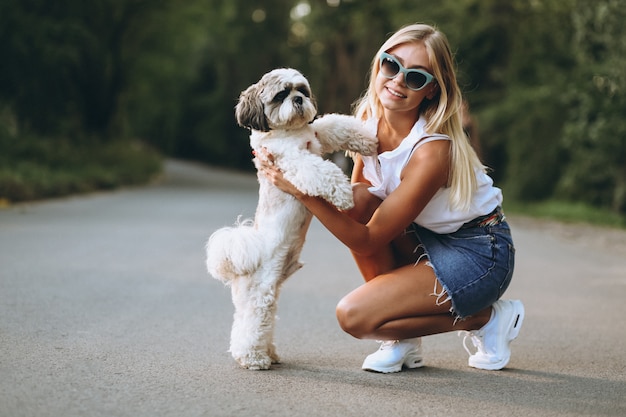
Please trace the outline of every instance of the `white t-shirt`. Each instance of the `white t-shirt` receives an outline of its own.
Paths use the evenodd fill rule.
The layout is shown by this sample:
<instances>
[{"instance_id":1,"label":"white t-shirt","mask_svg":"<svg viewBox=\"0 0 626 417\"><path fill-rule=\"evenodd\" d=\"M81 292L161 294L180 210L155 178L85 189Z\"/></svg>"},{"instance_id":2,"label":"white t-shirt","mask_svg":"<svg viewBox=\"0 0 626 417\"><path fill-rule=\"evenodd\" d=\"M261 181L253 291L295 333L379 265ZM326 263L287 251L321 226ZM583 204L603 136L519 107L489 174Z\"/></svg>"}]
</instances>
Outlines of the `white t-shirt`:
<instances>
[{"instance_id":1,"label":"white t-shirt","mask_svg":"<svg viewBox=\"0 0 626 417\"><path fill-rule=\"evenodd\" d=\"M455 232L464 224L476 218L491 213L502 201L502 194L500 189L494 186L491 178L482 171L476 170L477 189L474 193L468 210L461 210L453 209L449 202L450 187L440 188L413 222L436 233L443 234ZM391 193L399 186L401 173L408 162L414 150L426 143L436 140L450 140L448 136L440 134L429 135L424 132L425 120L421 117L413 127L409 134L397 148L378 155L362 156L363 164L363 175L372 185L368 190L374 195L384 200ZM370 118L365 124L375 134L377 133L378 119Z\"/></svg>"}]
</instances>

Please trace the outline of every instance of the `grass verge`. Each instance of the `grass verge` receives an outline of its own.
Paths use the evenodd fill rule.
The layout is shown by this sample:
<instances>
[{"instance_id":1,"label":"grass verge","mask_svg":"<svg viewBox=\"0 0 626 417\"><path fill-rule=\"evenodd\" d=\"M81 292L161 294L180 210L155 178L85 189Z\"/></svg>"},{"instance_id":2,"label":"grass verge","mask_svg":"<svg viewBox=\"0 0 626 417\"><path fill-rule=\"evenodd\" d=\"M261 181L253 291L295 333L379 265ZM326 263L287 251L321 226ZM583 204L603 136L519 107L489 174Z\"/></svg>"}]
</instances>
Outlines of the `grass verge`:
<instances>
[{"instance_id":1,"label":"grass verge","mask_svg":"<svg viewBox=\"0 0 626 417\"><path fill-rule=\"evenodd\" d=\"M568 223L584 223L592 225L626 229L626 216L604 209L602 209L583 203L577 203L552 200L530 203L507 200L505 203L505 212L513 215L517 214L532 217L553 220Z\"/></svg>"},{"instance_id":2,"label":"grass verge","mask_svg":"<svg viewBox=\"0 0 626 417\"><path fill-rule=\"evenodd\" d=\"M0 136L0 204L5 205L12 203L64 196L80 193L118 188L122 186L146 183L162 170L162 158L158 153L136 142L94 142L77 144L62 140L35 138L16 138L5 134Z\"/></svg>"},{"instance_id":3,"label":"grass verge","mask_svg":"<svg viewBox=\"0 0 626 417\"><path fill-rule=\"evenodd\" d=\"M49 140L38 138L16 138L0 131L0 206L12 203L64 196L100 190L114 189L119 187L146 183L162 171L162 157L156 152L137 142L95 142L76 144L61 140ZM585 223L593 225L626 229L626 217L607 210L600 209L587 204L557 201L553 200L533 203L505 200L505 213L546 219L569 223Z\"/></svg>"}]
</instances>

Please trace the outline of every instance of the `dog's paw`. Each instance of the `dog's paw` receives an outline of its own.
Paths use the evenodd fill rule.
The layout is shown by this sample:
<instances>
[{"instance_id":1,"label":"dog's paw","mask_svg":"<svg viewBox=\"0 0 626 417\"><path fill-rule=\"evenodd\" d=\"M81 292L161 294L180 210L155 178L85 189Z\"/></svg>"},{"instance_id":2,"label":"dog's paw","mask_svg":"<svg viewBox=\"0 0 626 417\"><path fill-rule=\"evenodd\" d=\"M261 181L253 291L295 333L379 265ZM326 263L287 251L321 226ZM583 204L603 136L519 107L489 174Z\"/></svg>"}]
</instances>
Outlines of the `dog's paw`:
<instances>
[{"instance_id":1,"label":"dog's paw","mask_svg":"<svg viewBox=\"0 0 626 417\"><path fill-rule=\"evenodd\" d=\"M322 196L329 202L339 209L343 211L348 210L354 207L353 194L351 185L347 182L340 182L334 185L329 189L329 193Z\"/></svg>"},{"instance_id":2,"label":"dog's paw","mask_svg":"<svg viewBox=\"0 0 626 417\"><path fill-rule=\"evenodd\" d=\"M269 355L271 360L271 363L274 364L279 364L280 362L280 357L277 355L275 346L272 344L270 347Z\"/></svg>"},{"instance_id":3,"label":"dog's paw","mask_svg":"<svg viewBox=\"0 0 626 417\"><path fill-rule=\"evenodd\" d=\"M343 211L346 211L351 209L354 207L354 203L352 197L351 197L340 200L337 200L331 201L337 208Z\"/></svg>"},{"instance_id":4,"label":"dog's paw","mask_svg":"<svg viewBox=\"0 0 626 417\"><path fill-rule=\"evenodd\" d=\"M362 155L367 156L374 155L377 151L378 145L378 141L376 137L371 135L364 131L362 131L355 135L352 139L348 145L349 151L358 153Z\"/></svg>"},{"instance_id":5,"label":"dog's paw","mask_svg":"<svg viewBox=\"0 0 626 417\"><path fill-rule=\"evenodd\" d=\"M378 146L378 141L374 133L369 131L365 126L363 122L352 116L337 114L327 114L311 123L323 148L323 153L328 153L341 150L348 151L353 157L356 152L363 155L371 155L375 154Z\"/></svg>"},{"instance_id":6,"label":"dog's paw","mask_svg":"<svg viewBox=\"0 0 626 417\"><path fill-rule=\"evenodd\" d=\"M265 352L260 352L256 351L254 352L250 352L242 356L236 357L234 355L234 358L241 367L245 369L252 370L266 370L270 369L272 363L278 363L278 356L275 357L276 361L269 355Z\"/></svg>"},{"instance_id":7,"label":"dog's paw","mask_svg":"<svg viewBox=\"0 0 626 417\"><path fill-rule=\"evenodd\" d=\"M353 196L352 187L348 178L338 166L329 160L325 160L316 155L302 153L299 159L290 161L290 164L285 163L282 168L286 179L292 183L298 190L307 195L320 197L342 210L347 210L353 207Z\"/></svg>"}]
</instances>

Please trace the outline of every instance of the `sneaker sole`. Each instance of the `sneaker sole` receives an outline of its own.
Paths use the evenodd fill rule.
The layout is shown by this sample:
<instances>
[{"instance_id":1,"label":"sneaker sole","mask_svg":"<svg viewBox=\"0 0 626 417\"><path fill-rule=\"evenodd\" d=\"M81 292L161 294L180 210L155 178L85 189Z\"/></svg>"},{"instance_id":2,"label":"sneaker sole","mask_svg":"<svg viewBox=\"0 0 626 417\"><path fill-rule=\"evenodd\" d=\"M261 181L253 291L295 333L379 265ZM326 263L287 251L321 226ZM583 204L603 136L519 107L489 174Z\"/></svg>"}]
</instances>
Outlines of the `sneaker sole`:
<instances>
[{"instance_id":1,"label":"sneaker sole","mask_svg":"<svg viewBox=\"0 0 626 417\"><path fill-rule=\"evenodd\" d=\"M521 301L517 300L512 300L510 301L513 305L513 313L507 325L509 329L505 342L507 345L516 338L519 334L525 315L525 310ZM483 363L479 361L480 356L474 355L469 358L469 365L474 368L486 370L499 370L505 367L510 362L510 347L508 350L508 355L498 362L492 363L491 362Z\"/></svg>"},{"instance_id":2,"label":"sneaker sole","mask_svg":"<svg viewBox=\"0 0 626 417\"><path fill-rule=\"evenodd\" d=\"M424 366L423 358L417 355L409 354L405 359L403 363L387 367L363 366L362 369L366 371L381 373L393 373L400 372L403 368L414 369L419 368Z\"/></svg>"},{"instance_id":3,"label":"sneaker sole","mask_svg":"<svg viewBox=\"0 0 626 417\"><path fill-rule=\"evenodd\" d=\"M403 366L409 369L413 369L422 367L424 366L423 359L421 356L413 355L409 355L405 360L403 364Z\"/></svg>"}]
</instances>

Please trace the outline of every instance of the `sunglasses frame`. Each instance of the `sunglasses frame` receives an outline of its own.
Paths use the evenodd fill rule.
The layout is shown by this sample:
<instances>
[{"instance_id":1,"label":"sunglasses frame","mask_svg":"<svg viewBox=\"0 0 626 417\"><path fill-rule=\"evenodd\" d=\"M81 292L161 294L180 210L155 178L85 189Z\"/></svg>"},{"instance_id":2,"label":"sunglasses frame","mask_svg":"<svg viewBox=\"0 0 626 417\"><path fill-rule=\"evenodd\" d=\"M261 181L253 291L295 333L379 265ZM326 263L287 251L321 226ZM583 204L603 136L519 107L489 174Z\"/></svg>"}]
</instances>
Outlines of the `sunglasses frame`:
<instances>
[{"instance_id":1,"label":"sunglasses frame","mask_svg":"<svg viewBox=\"0 0 626 417\"><path fill-rule=\"evenodd\" d=\"M393 79L401 72L404 77L404 83L407 88L413 91L419 91L435 80L435 77L429 73L423 70L417 69L408 69L403 66L394 56L385 52L381 52L379 59L379 71L382 76L388 79ZM418 88L413 88L408 85L407 80L407 75L411 73L418 73L426 78L426 82L422 86ZM382 69L385 60L388 60L397 65L399 69L396 73L391 76L385 74Z\"/></svg>"}]
</instances>

